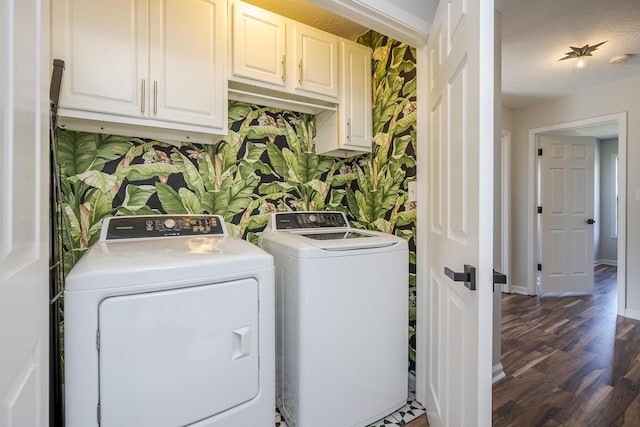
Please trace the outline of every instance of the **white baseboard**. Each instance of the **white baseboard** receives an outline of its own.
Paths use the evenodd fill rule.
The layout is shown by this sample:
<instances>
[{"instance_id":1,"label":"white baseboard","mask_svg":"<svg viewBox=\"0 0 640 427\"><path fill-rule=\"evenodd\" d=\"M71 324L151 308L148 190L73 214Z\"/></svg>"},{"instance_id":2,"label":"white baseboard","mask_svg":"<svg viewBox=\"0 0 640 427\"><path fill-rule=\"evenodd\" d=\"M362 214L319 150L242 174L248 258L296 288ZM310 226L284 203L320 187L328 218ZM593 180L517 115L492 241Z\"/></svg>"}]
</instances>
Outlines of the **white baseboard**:
<instances>
[{"instance_id":1,"label":"white baseboard","mask_svg":"<svg viewBox=\"0 0 640 427\"><path fill-rule=\"evenodd\" d=\"M506 375L504 371L503 366L501 363L497 363L499 364L493 366L492 371L492 383L494 384L502 379L506 377Z\"/></svg>"},{"instance_id":2,"label":"white baseboard","mask_svg":"<svg viewBox=\"0 0 640 427\"><path fill-rule=\"evenodd\" d=\"M511 293L515 293L525 295L529 295L528 289L527 287L511 285L509 287L509 292Z\"/></svg>"},{"instance_id":3,"label":"white baseboard","mask_svg":"<svg viewBox=\"0 0 640 427\"><path fill-rule=\"evenodd\" d=\"M626 309L624 315L626 317L636 320L640 320L640 311L634 310Z\"/></svg>"},{"instance_id":4,"label":"white baseboard","mask_svg":"<svg viewBox=\"0 0 640 427\"><path fill-rule=\"evenodd\" d=\"M617 266L617 260L610 260L604 259L600 259L598 260L594 260L594 266L604 265Z\"/></svg>"}]
</instances>

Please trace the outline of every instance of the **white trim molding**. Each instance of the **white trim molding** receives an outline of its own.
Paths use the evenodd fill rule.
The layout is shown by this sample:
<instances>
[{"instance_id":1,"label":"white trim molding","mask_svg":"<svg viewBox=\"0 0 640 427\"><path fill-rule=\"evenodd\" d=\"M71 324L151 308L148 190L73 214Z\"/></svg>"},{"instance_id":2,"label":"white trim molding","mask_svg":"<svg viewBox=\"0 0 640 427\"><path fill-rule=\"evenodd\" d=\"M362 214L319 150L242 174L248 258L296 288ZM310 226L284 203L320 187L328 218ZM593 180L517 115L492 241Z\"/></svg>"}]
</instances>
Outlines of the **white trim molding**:
<instances>
[{"instance_id":1,"label":"white trim molding","mask_svg":"<svg viewBox=\"0 0 640 427\"><path fill-rule=\"evenodd\" d=\"M507 283L502 285L502 292L511 292L509 278L511 277L510 260L511 247L510 244L510 228L511 216L510 209L511 203L510 199L511 167L511 132L507 130L502 130L501 143L501 165L502 169L501 178L501 227L501 272L507 276Z\"/></svg>"},{"instance_id":2,"label":"white trim molding","mask_svg":"<svg viewBox=\"0 0 640 427\"><path fill-rule=\"evenodd\" d=\"M618 124L618 194L626 197L619 197L618 238L618 260L617 265L618 293L617 314L623 316L640 320L640 312L631 311L626 309L627 280L626 275L626 226L627 176L626 164L627 150L627 111L613 114L531 129L529 131L528 195L529 193L527 220L528 255L527 266L528 278L526 287L528 295L536 295L537 281L537 237L538 229L535 210L537 203L538 190L537 181L537 156L538 140L540 135L551 133L558 131L580 128L598 124L614 122Z\"/></svg>"},{"instance_id":3,"label":"white trim molding","mask_svg":"<svg viewBox=\"0 0 640 427\"><path fill-rule=\"evenodd\" d=\"M502 379L506 377L503 366L500 362L492 367L492 384L494 384Z\"/></svg>"},{"instance_id":4,"label":"white trim molding","mask_svg":"<svg viewBox=\"0 0 640 427\"><path fill-rule=\"evenodd\" d=\"M630 318L636 320L640 320L640 311L626 309L623 315L628 318Z\"/></svg>"},{"instance_id":5,"label":"white trim molding","mask_svg":"<svg viewBox=\"0 0 640 427\"><path fill-rule=\"evenodd\" d=\"M425 44L428 38L432 23L424 20L407 10L394 4L394 2L387 0L309 0L310 2L343 16L353 21L412 46L419 47ZM427 3L424 7L432 7L434 12L439 3L432 1Z\"/></svg>"}]
</instances>

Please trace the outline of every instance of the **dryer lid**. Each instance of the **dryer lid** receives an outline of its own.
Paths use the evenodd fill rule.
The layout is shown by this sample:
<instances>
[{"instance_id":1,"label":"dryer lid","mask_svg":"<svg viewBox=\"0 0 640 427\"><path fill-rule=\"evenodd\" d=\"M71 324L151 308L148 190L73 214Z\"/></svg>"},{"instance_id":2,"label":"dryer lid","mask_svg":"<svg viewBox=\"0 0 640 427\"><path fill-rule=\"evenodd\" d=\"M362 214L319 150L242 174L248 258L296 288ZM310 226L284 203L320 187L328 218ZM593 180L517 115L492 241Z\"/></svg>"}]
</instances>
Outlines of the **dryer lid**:
<instances>
[{"instance_id":1,"label":"dryer lid","mask_svg":"<svg viewBox=\"0 0 640 427\"><path fill-rule=\"evenodd\" d=\"M195 281L199 282L226 277L230 275L250 275L256 271L273 267L273 258L263 250L247 241L228 236L201 236L199 237L172 237L148 239L129 239L98 242L89 249L71 270L65 282L65 292L103 289L128 288L153 284Z\"/></svg>"}]
</instances>

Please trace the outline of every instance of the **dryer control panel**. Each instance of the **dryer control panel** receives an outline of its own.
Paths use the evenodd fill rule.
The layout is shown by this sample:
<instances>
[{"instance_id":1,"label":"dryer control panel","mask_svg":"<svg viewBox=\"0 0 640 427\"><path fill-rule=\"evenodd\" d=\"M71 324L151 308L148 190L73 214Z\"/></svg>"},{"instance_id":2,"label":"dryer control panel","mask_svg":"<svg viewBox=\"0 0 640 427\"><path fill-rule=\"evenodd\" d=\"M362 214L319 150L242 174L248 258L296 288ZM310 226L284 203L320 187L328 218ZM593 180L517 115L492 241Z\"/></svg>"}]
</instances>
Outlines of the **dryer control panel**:
<instances>
[{"instance_id":1,"label":"dryer control panel","mask_svg":"<svg viewBox=\"0 0 640 427\"><path fill-rule=\"evenodd\" d=\"M102 226L101 241L108 240L161 237L184 236L217 235L222 236L227 235L224 221L219 215L151 215L149 216L126 216L105 218Z\"/></svg>"},{"instance_id":2,"label":"dryer control panel","mask_svg":"<svg viewBox=\"0 0 640 427\"><path fill-rule=\"evenodd\" d=\"M272 219L272 223L275 227L274 230L301 229L330 228L343 228L350 227L343 212L327 211L325 212L290 212L274 213Z\"/></svg>"}]
</instances>

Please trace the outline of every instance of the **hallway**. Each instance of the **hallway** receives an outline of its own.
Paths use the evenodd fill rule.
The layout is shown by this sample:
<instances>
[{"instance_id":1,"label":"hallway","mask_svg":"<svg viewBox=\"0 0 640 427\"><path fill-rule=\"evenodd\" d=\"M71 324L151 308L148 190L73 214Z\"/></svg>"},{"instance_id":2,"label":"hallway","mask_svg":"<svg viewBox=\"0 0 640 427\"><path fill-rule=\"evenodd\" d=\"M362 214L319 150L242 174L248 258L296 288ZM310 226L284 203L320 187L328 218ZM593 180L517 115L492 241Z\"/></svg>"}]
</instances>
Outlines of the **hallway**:
<instances>
[{"instance_id":1,"label":"hallway","mask_svg":"<svg viewBox=\"0 0 640 427\"><path fill-rule=\"evenodd\" d=\"M532 297L515 294L504 294L503 300L502 346L503 352L502 361L507 377L493 386L493 425L501 427L514 426L640 426L640 321L616 316L616 267L600 266L595 269L595 293L575 296Z\"/></svg>"}]
</instances>

